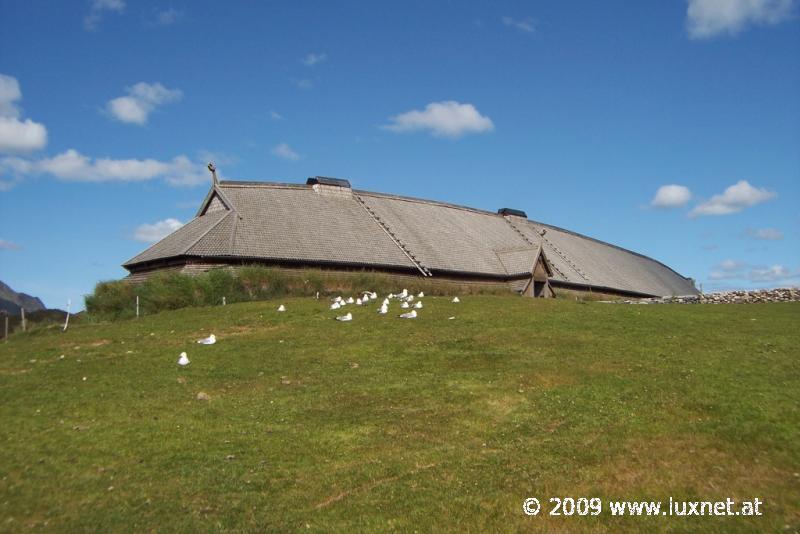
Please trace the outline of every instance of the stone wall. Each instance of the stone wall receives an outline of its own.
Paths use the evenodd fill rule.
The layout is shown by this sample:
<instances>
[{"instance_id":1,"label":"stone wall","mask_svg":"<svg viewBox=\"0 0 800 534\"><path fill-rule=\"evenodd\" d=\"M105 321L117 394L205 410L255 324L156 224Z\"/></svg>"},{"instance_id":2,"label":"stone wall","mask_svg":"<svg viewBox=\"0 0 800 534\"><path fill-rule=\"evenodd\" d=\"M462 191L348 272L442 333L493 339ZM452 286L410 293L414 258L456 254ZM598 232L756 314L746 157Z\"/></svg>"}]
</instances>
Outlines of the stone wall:
<instances>
[{"instance_id":1,"label":"stone wall","mask_svg":"<svg viewBox=\"0 0 800 534\"><path fill-rule=\"evenodd\" d=\"M779 288L775 289L755 290L742 290L703 294L695 296L673 297L661 297L645 299L632 299L617 301L615 302L630 304L662 304L667 303L690 304L728 304L751 303L778 302L800 301L800 288Z\"/></svg>"}]
</instances>

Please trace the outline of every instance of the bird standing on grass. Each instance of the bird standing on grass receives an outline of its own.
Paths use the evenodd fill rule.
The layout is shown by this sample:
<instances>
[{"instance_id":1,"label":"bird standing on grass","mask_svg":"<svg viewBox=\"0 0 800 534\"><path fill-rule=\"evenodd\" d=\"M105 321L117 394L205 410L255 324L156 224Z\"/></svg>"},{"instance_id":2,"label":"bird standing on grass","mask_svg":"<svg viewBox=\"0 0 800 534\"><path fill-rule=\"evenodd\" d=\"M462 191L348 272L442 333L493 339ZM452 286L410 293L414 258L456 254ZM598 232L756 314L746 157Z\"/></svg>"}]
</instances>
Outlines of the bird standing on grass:
<instances>
[{"instance_id":1,"label":"bird standing on grass","mask_svg":"<svg viewBox=\"0 0 800 534\"><path fill-rule=\"evenodd\" d=\"M420 301L419 301L413 306L415 309L419 309L423 308L423 303Z\"/></svg>"},{"instance_id":2,"label":"bird standing on grass","mask_svg":"<svg viewBox=\"0 0 800 534\"><path fill-rule=\"evenodd\" d=\"M387 314L388 312L388 306L387 304L383 304L380 308L378 312L380 314Z\"/></svg>"},{"instance_id":3,"label":"bird standing on grass","mask_svg":"<svg viewBox=\"0 0 800 534\"><path fill-rule=\"evenodd\" d=\"M185 366L189 364L191 360L189 360L186 352L182 352L177 363L181 366Z\"/></svg>"},{"instance_id":4,"label":"bird standing on grass","mask_svg":"<svg viewBox=\"0 0 800 534\"><path fill-rule=\"evenodd\" d=\"M408 302L403 302L400 307L403 309L408 309L410 306Z\"/></svg>"},{"instance_id":5,"label":"bird standing on grass","mask_svg":"<svg viewBox=\"0 0 800 534\"><path fill-rule=\"evenodd\" d=\"M284 305L282 303L277 309L278 312L282 312L286 311L286 309Z\"/></svg>"},{"instance_id":6,"label":"bird standing on grass","mask_svg":"<svg viewBox=\"0 0 800 534\"><path fill-rule=\"evenodd\" d=\"M460 300L457 296L453 298L451 302L454 303L459 303L460 301Z\"/></svg>"}]
</instances>

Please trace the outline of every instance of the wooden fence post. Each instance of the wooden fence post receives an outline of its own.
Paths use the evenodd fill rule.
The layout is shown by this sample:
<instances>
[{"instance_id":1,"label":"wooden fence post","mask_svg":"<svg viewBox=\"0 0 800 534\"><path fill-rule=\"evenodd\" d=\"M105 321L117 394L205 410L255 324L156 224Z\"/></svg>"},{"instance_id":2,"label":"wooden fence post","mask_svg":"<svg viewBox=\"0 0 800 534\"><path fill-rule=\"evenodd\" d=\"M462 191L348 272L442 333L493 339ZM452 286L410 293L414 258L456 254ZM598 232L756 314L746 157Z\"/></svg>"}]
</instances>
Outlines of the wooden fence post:
<instances>
[{"instance_id":1,"label":"wooden fence post","mask_svg":"<svg viewBox=\"0 0 800 534\"><path fill-rule=\"evenodd\" d=\"M22 331L26 333L26 320L24 307L20 307L21 315L21 323Z\"/></svg>"},{"instance_id":2,"label":"wooden fence post","mask_svg":"<svg viewBox=\"0 0 800 534\"><path fill-rule=\"evenodd\" d=\"M139 300L139 296L137 294L136 299L136 317L139 318L140 314Z\"/></svg>"},{"instance_id":3,"label":"wooden fence post","mask_svg":"<svg viewBox=\"0 0 800 534\"><path fill-rule=\"evenodd\" d=\"M66 315L65 322L63 329L64 333L67 330L69 321L71 303L71 299L68 299Z\"/></svg>"}]
</instances>

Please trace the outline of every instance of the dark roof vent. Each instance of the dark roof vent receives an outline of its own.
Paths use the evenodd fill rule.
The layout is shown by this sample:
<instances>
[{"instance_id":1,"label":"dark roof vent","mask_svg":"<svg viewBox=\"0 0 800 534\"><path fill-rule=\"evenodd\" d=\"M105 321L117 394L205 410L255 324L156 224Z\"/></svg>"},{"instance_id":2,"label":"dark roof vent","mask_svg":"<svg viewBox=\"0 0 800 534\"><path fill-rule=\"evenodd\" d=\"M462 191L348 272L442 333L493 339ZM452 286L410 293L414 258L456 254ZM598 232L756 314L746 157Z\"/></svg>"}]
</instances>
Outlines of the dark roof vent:
<instances>
[{"instance_id":1,"label":"dark roof vent","mask_svg":"<svg viewBox=\"0 0 800 534\"><path fill-rule=\"evenodd\" d=\"M509 208L502 208L498 210L498 214L505 216L509 215L527 218L525 211Z\"/></svg>"},{"instance_id":2,"label":"dark roof vent","mask_svg":"<svg viewBox=\"0 0 800 534\"><path fill-rule=\"evenodd\" d=\"M322 185L340 187L351 188L350 181L346 179L318 176L313 177L309 177L307 180L307 185Z\"/></svg>"}]
</instances>

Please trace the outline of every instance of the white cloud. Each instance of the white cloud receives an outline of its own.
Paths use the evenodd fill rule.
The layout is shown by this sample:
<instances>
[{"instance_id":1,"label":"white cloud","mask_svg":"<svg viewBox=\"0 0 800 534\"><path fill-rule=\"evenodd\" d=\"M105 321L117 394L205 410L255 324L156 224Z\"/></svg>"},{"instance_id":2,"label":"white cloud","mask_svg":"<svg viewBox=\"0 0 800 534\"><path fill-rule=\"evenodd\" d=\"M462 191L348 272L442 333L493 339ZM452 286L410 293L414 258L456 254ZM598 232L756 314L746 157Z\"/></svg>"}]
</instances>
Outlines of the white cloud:
<instances>
[{"instance_id":1,"label":"white cloud","mask_svg":"<svg viewBox=\"0 0 800 534\"><path fill-rule=\"evenodd\" d=\"M126 5L124 0L92 0L90 3L90 7L89 11L85 16L83 21L84 27L87 31L92 31L96 30L103 17L105 12L113 12L120 13L124 11Z\"/></svg>"},{"instance_id":2,"label":"white cloud","mask_svg":"<svg viewBox=\"0 0 800 534\"><path fill-rule=\"evenodd\" d=\"M165 27L171 25L175 23L180 19L183 14L182 12L174 8L170 8L165 10L159 11L156 15L154 23L157 26Z\"/></svg>"},{"instance_id":3,"label":"white cloud","mask_svg":"<svg viewBox=\"0 0 800 534\"><path fill-rule=\"evenodd\" d=\"M17 178L30 175L49 175L63 181L84 182L135 182L162 179L172 186L191 186L208 183L210 179L204 163L192 161L184 155L180 155L167 162L153 159L121 159L101 158L93 159L80 153L72 148L53 157L34 160L10 157L0 159L0 175L9 174Z\"/></svg>"},{"instance_id":4,"label":"white cloud","mask_svg":"<svg viewBox=\"0 0 800 534\"><path fill-rule=\"evenodd\" d=\"M17 79L11 76L0 74L0 153L9 154L31 152L45 147L47 143L47 131L44 125L28 119L20 120L21 111L18 106L18 102L23 97Z\"/></svg>"},{"instance_id":5,"label":"white cloud","mask_svg":"<svg viewBox=\"0 0 800 534\"><path fill-rule=\"evenodd\" d=\"M775 197L776 193L760 188L754 187L744 180L740 181L729 187L721 194L714 195L711 199L696 206L690 213L691 217L711 215L724 215L737 213L748 207L765 202Z\"/></svg>"},{"instance_id":6,"label":"white cloud","mask_svg":"<svg viewBox=\"0 0 800 534\"><path fill-rule=\"evenodd\" d=\"M158 83L149 84L144 82L140 82L126 89L128 95L112 99L106 104L106 109L113 117L122 122L142 125L146 124L150 113L154 111L158 106L178 101L183 97L182 92L178 89L169 89Z\"/></svg>"},{"instance_id":7,"label":"white cloud","mask_svg":"<svg viewBox=\"0 0 800 534\"><path fill-rule=\"evenodd\" d=\"M773 241L782 240L784 237L783 233L779 230L772 228L765 228L761 229L748 229L746 233L751 238L758 240L762 240Z\"/></svg>"},{"instance_id":8,"label":"white cloud","mask_svg":"<svg viewBox=\"0 0 800 534\"><path fill-rule=\"evenodd\" d=\"M727 272L715 270L709 274L709 279L715 281L735 279L740 278L739 274Z\"/></svg>"},{"instance_id":9,"label":"white cloud","mask_svg":"<svg viewBox=\"0 0 800 534\"><path fill-rule=\"evenodd\" d=\"M308 79L296 79L291 81L293 84L300 89L306 90L309 89L313 88L314 85L312 81Z\"/></svg>"},{"instance_id":10,"label":"white cloud","mask_svg":"<svg viewBox=\"0 0 800 534\"><path fill-rule=\"evenodd\" d=\"M503 16L501 20L503 24L509 27L513 27L522 31L529 33L533 33L535 30L535 19L528 17L518 20L508 16Z\"/></svg>"},{"instance_id":11,"label":"white cloud","mask_svg":"<svg viewBox=\"0 0 800 534\"><path fill-rule=\"evenodd\" d=\"M310 53L300 61L307 66L313 66L326 60L328 55L324 53L316 54L318 53Z\"/></svg>"},{"instance_id":12,"label":"white cloud","mask_svg":"<svg viewBox=\"0 0 800 534\"><path fill-rule=\"evenodd\" d=\"M747 268L747 264L738 260L726 259L715 266L714 270L709 274L709 279L717 281L722 280L738 279L743 278L743 271Z\"/></svg>"},{"instance_id":13,"label":"white cloud","mask_svg":"<svg viewBox=\"0 0 800 534\"><path fill-rule=\"evenodd\" d=\"M728 259L715 266L708 278L713 281L730 280L745 280L754 283L774 283L800 279L800 270L793 271L785 266L778 264L767 267L750 265L741 261Z\"/></svg>"},{"instance_id":14,"label":"white cloud","mask_svg":"<svg viewBox=\"0 0 800 534\"><path fill-rule=\"evenodd\" d=\"M0 74L0 117L13 118L19 118L20 112L16 102L22 99L21 90L17 79L12 76Z\"/></svg>"},{"instance_id":15,"label":"white cloud","mask_svg":"<svg viewBox=\"0 0 800 534\"><path fill-rule=\"evenodd\" d=\"M21 248L20 246L15 243L12 242L4 239L0 239L0 250L17 250Z\"/></svg>"},{"instance_id":16,"label":"white cloud","mask_svg":"<svg viewBox=\"0 0 800 534\"><path fill-rule=\"evenodd\" d=\"M748 274L748 280L755 282L779 282L797 278L800 276L800 273L794 272L782 265L773 265L766 268L756 268L751 270Z\"/></svg>"},{"instance_id":17,"label":"white cloud","mask_svg":"<svg viewBox=\"0 0 800 534\"><path fill-rule=\"evenodd\" d=\"M709 275L709 280L716 281L736 279L740 277L731 273L727 273L719 271L712 271Z\"/></svg>"},{"instance_id":18,"label":"white cloud","mask_svg":"<svg viewBox=\"0 0 800 534\"><path fill-rule=\"evenodd\" d=\"M740 270L746 267L745 263L737 260L728 259L721 261L718 265L719 268L727 272Z\"/></svg>"},{"instance_id":19,"label":"white cloud","mask_svg":"<svg viewBox=\"0 0 800 534\"><path fill-rule=\"evenodd\" d=\"M284 117L279 113L273 110L270 110L270 118L275 121L278 121L283 119Z\"/></svg>"},{"instance_id":20,"label":"white cloud","mask_svg":"<svg viewBox=\"0 0 800 534\"><path fill-rule=\"evenodd\" d=\"M287 143L280 143L271 150L272 154L285 159L292 160L298 160L301 156L293 150Z\"/></svg>"},{"instance_id":21,"label":"white cloud","mask_svg":"<svg viewBox=\"0 0 800 534\"><path fill-rule=\"evenodd\" d=\"M158 221L152 224L143 224L136 228L133 238L137 241L148 243L153 243L162 239L168 235L182 227L184 225L178 220L173 218L169 218L164 220Z\"/></svg>"},{"instance_id":22,"label":"white cloud","mask_svg":"<svg viewBox=\"0 0 800 534\"><path fill-rule=\"evenodd\" d=\"M14 119L0 117L0 153L12 153L29 152L43 148L47 143L47 131L44 125L34 122L29 119L22 121Z\"/></svg>"},{"instance_id":23,"label":"white cloud","mask_svg":"<svg viewBox=\"0 0 800 534\"><path fill-rule=\"evenodd\" d=\"M91 4L93 9L115 11L119 12L123 11L126 5L124 0L92 0Z\"/></svg>"},{"instance_id":24,"label":"white cloud","mask_svg":"<svg viewBox=\"0 0 800 534\"><path fill-rule=\"evenodd\" d=\"M689 36L694 39L710 38L722 34L734 35L751 25L769 25L776 24L790 17L795 6L795 0L688 0L687 16L686 25Z\"/></svg>"},{"instance_id":25,"label":"white cloud","mask_svg":"<svg viewBox=\"0 0 800 534\"><path fill-rule=\"evenodd\" d=\"M684 207L688 203L692 196L689 188L681 185L669 184L669 185L660 186L651 202L651 206L658 208L671 208Z\"/></svg>"},{"instance_id":26,"label":"white cloud","mask_svg":"<svg viewBox=\"0 0 800 534\"><path fill-rule=\"evenodd\" d=\"M464 104L454 101L430 102L423 111L415 110L400 114L390 118L390 123L381 128L395 132L411 132L423 130L430 130L434 136L439 136L456 138L468 133L475 133L492 131L494 126L490 118L482 115L478 111L472 104Z\"/></svg>"}]
</instances>

